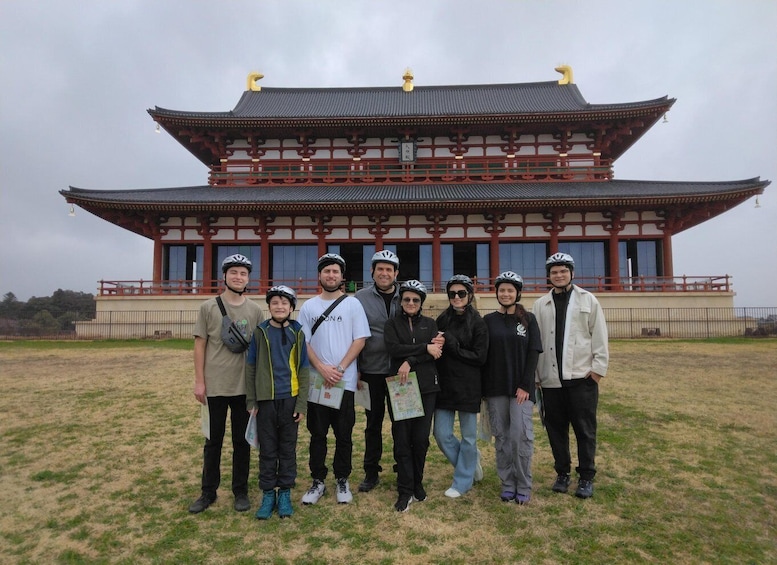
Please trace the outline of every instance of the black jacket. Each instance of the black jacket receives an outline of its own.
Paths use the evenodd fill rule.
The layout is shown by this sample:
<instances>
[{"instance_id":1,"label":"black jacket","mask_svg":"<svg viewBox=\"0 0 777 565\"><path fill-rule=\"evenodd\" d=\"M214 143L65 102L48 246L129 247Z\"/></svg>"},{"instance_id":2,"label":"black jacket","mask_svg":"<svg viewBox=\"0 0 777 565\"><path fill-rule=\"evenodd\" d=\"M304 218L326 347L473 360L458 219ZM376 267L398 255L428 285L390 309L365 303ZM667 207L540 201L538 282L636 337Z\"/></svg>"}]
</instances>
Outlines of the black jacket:
<instances>
[{"instance_id":1,"label":"black jacket","mask_svg":"<svg viewBox=\"0 0 777 565\"><path fill-rule=\"evenodd\" d=\"M410 318L401 310L386 322L384 333L386 348L391 358L391 374L396 375L400 366L406 361L410 364L411 370L416 372L421 394L439 391L440 387L434 358L427 351L427 346L438 332L435 320L429 317L418 315Z\"/></svg>"},{"instance_id":2,"label":"black jacket","mask_svg":"<svg viewBox=\"0 0 777 565\"><path fill-rule=\"evenodd\" d=\"M438 396L436 408L479 413L482 394L481 381L481 369L487 358L489 339L486 324L478 312L472 306L468 306L463 314L457 314L450 306L437 319L438 330L444 331L445 343L442 356L437 362L441 391Z\"/></svg>"}]
</instances>

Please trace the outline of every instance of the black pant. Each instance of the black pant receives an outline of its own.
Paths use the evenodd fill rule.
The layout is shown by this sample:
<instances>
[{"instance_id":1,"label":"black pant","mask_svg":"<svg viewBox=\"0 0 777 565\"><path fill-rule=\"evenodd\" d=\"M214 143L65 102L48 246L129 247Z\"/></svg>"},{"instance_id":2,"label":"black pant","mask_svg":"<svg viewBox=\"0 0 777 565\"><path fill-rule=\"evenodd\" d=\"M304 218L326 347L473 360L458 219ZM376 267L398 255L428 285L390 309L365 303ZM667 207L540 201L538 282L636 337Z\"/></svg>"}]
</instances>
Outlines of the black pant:
<instances>
[{"instance_id":1,"label":"black pant","mask_svg":"<svg viewBox=\"0 0 777 565\"><path fill-rule=\"evenodd\" d=\"M250 460L250 446L244 438L249 416L246 407L246 399L245 395L227 397L221 396L207 398L210 421L210 439L206 439L203 451L202 494L214 500L221 480L220 466L221 454L226 427L227 410L230 412L233 453L232 462L232 492L236 496L248 493L248 484Z\"/></svg>"},{"instance_id":2,"label":"black pant","mask_svg":"<svg viewBox=\"0 0 777 565\"><path fill-rule=\"evenodd\" d=\"M430 432L437 394L436 392L421 395L424 408L424 416L394 422L392 413L392 434L394 441L394 456L396 464L398 493L411 495L415 493L417 487L421 487L423 481L426 457L430 443Z\"/></svg>"},{"instance_id":3,"label":"black pant","mask_svg":"<svg viewBox=\"0 0 777 565\"><path fill-rule=\"evenodd\" d=\"M364 468L366 476L376 476L383 470L380 464L383 450L383 442L382 431L385 412L387 392L386 379L389 375L383 375L362 373L361 378L369 387L371 410L365 410L366 419L365 436Z\"/></svg>"},{"instance_id":4,"label":"black pant","mask_svg":"<svg viewBox=\"0 0 777 565\"><path fill-rule=\"evenodd\" d=\"M592 480L596 474L595 461L597 423L596 416L598 401L598 384L590 377L572 386L557 388L543 388L543 401L545 405L545 424L555 463L556 474L569 474L571 469L571 458L569 444L569 426L571 425L575 434L578 448L578 466L576 470L581 479Z\"/></svg>"},{"instance_id":5,"label":"black pant","mask_svg":"<svg viewBox=\"0 0 777 565\"><path fill-rule=\"evenodd\" d=\"M326 463L328 431L331 425L335 438L335 452L333 462L333 471L336 478L348 478L352 470L352 454L353 450L352 433L355 424L354 393L348 390L344 391L340 409L336 409L311 402L308 403L307 426L310 433L309 464L312 478L323 481L327 477L328 470Z\"/></svg>"},{"instance_id":6,"label":"black pant","mask_svg":"<svg viewBox=\"0 0 777 565\"><path fill-rule=\"evenodd\" d=\"M294 487L297 472L296 451L298 435L298 423L294 421L294 413L297 397L262 401L258 402L257 421L257 434L260 446L259 461L259 486L263 491L278 488L285 489Z\"/></svg>"}]
</instances>

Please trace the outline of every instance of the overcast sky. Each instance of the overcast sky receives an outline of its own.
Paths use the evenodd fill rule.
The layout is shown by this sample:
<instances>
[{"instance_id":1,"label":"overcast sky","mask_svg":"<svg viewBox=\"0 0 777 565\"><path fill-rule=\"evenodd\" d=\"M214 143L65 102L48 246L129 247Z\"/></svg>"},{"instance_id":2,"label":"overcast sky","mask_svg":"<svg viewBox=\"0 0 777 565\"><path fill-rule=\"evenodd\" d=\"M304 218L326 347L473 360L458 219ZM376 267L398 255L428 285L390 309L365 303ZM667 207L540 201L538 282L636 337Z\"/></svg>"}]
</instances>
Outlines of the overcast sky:
<instances>
[{"instance_id":1,"label":"overcast sky","mask_svg":"<svg viewBox=\"0 0 777 565\"><path fill-rule=\"evenodd\" d=\"M207 168L167 134L157 135L147 109L155 106L188 111L225 111L233 109L246 87L249 71L263 72L262 85L276 87L399 86L406 66L414 70L416 86L551 81L560 78L554 66L571 64L576 84L589 103L617 103L652 99L666 95L677 100L665 123L659 122L614 165L616 177L627 180L720 181L760 177L771 181L756 210L754 199L673 238L675 275L733 275L736 306L776 306L777 258L777 2L764 0L601 1L545 0L482 1L466 0L209 1L187 0L1 0L0 13L0 296L12 291L20 300L50 295L58 288L95 293L99 280L149 280L152 272L152 242L78 209L74 218L58 191L72 186L91 189L136 189L206 184Z\"/></svg>"}]
</instances>

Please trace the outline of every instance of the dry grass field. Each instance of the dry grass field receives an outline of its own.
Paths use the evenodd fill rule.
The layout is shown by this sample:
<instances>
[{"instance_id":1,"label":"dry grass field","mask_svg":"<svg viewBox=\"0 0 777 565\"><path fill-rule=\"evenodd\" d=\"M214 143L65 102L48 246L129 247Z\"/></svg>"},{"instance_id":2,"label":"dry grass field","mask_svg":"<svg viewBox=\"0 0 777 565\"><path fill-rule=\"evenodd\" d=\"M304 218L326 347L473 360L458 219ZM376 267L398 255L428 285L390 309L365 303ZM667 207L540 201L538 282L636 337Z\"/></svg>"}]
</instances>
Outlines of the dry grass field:
<instances>
[{"instance_id":1,"label":"dry grass field","mask_svg":"<svg viewBox=\"0 0 777 565\"><path fill-rule=\"evenodd\" d=\"M192 395L192 352L190 343L0 343L0 563L504 563L776 563L777 554L777 340L694 342L657 340L612 342L610 374L602 385L597 479L594 499L584 501L550 492L554 474L546 436L535 418L534 492L531 504L522 507L499 502L492 444L480 442L486 478L460 500L444 498L452 471L435 445L430 448L426 481L429 498L403 514L395 513L390 434L386 424L383 483L372 493L356 494L352 505L338 507L331 492L316 506L304 507L298 501L308 484L307 432L301 427L298 486L293 492L295 515L287 520L257 521L251 513L233 512L228 463L224 467L219 501L201 515L189 515L187 505L198 496L202 441L199 430L199 409ZM364 419L360 415L355 432L354 483L360 481ZM260 499L254 460L250 495L255 509Z\"/></svg>"}]
</instances>

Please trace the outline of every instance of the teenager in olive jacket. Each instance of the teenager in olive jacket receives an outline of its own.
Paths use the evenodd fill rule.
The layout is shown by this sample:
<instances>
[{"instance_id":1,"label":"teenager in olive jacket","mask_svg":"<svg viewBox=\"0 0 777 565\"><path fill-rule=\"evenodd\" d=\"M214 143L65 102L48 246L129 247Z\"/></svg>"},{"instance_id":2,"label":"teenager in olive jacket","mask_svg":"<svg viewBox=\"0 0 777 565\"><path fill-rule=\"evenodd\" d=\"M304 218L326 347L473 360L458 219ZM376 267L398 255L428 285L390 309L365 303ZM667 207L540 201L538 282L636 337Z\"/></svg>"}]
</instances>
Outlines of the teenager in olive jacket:
<instances>
[{"instance_id":1,"label":"teenager in olive jacket","mask_svg":"<svg viewBox=\"0 0 777 565\"><path fill-rule=\"evenodd\" d=\"M424 416L396 421L389 402L397 475L398 500L395 505L396 511L405 512L412 501L422 501L426 499L423 480L426 457L430 443L429 436L439 384L435 362L442 354L442 341L438 334L435 319L421 315L422 306L427 294L425 286L417 280L410 280L400 285L400 311L386 322L384 337L387 351L391 357L391 373L399 376L401 383L411 371L416 373L424 411Z\"/></svg>"}]
</instances>

